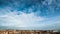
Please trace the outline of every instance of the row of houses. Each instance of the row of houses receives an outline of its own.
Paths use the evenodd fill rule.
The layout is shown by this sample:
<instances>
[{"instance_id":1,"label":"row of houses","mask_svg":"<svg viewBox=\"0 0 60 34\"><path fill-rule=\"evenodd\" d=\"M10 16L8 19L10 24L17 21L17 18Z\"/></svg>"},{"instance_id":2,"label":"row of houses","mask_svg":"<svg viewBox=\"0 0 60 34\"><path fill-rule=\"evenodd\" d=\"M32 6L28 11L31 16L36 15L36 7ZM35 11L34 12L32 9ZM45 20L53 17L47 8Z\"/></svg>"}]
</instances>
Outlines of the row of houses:
<instances>
[{"instance_id":1,"label":"row of houses","mask_svg":"<svg viewBox=\"0 0 60 34\"><path fill-rule=\"evenodd\" d=\"M0 30L0 34L60 34L60 31L54 30Z\"/></svg>"}]
</instances>

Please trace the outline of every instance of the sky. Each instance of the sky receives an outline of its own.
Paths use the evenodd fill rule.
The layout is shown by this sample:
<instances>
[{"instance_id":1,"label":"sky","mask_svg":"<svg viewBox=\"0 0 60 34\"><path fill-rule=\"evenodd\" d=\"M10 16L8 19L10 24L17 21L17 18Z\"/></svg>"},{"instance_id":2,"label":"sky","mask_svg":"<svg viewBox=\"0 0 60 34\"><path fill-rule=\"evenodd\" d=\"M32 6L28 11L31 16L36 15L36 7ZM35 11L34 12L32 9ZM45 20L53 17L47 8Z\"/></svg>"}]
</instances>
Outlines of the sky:
<instances>
[{"instance_id":1,"label":"sky","mask_svg":"<svg viewBox=\"0 0 60 34\"><path fill-rule=\"evenodd\" d=\"M60 0L0 0L0 27L4 26L9 27L35 27L39 29L39 28L42 29L59 29L60 27Z\"/></svg>"}]
</instances>

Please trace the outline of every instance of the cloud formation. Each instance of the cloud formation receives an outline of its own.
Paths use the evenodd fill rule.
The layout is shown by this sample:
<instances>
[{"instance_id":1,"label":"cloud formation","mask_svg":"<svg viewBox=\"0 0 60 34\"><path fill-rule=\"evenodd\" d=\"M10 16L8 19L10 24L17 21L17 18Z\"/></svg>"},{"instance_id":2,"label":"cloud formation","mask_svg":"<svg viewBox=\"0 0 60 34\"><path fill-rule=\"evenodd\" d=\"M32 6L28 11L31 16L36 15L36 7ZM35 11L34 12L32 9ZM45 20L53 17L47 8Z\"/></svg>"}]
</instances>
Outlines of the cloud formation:
<instances>
[{"instance_id":1,"label":"cloud formation","mask_svg":"<svg viewBox=\"0 0 60 34\"><path fill-rule=\"evenodd\" d=\"M4 9L0 11L3 11L0 13L4 14L0 16L0 20L2 20L0 22L2 22L0 25L3 26L13 26L22 27L33 26L33 24L38 23L36 22L44 21L46 18L40 16L36 16L34 12L32 12L28 14L21 11L14 10L13 12L10 10L5 8L5 11ZM33 10L28 10L31 11ZM25 10L24 9L24 11L25 11Z\"/></svg>"},{"instance_id":2,"label":"cloud formation","mask_svg":"<svg viewBox=\"0 0 60 34\"><path fill-rule=\"evenodd\" d=\"M47 29L48 28L49 30L51 26L52 29L52 26L54 30L57 26L59 29L60 24L60 18L59 20L60 14L60 0L25 0L27 1L23 0L0 0L0 26L6 26L19 27L38 27L42 29L46 28ZM59 24L59 25L55 25L58 24Z\"/></svg>"}]
</instances>

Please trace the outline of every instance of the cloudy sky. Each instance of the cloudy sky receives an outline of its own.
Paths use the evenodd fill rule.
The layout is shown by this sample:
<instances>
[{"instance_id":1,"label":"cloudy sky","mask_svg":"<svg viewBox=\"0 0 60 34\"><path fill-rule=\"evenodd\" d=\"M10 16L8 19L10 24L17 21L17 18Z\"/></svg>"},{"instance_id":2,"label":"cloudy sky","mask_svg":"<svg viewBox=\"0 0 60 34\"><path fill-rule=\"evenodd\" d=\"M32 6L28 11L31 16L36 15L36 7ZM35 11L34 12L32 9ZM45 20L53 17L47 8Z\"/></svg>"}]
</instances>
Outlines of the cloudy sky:
<instances>
[{"instance_id":1,"label":"cloudy sky","mask_svg":"<svg viewBox=\"0 0 60 34\"><path fill-rule=\"evenodd\" d=\"M0 28L1 26L14 27L37 27L43 29L59 29L60 27L60 0L0 0Z\"/></svg>"}]
</instances>

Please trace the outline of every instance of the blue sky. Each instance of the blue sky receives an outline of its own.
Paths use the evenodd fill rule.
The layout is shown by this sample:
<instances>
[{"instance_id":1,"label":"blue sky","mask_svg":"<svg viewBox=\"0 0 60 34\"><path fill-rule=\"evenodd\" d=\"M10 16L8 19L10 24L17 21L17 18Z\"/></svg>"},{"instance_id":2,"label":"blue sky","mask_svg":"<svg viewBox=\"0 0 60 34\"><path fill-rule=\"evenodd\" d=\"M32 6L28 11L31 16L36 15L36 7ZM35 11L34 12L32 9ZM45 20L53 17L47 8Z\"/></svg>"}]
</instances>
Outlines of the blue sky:
<instances>
[{"instance_id":1,"label":"blue sky","mask_svg":"<svg viewBox=\"0 0 60 34\"><path fill-rule=\"evenodd\" d=\"M49 28L53 29L59 29L60 27L60 0L0 0L0 26L5 26L9 27L7 26L16 27L40 27L42 29L46 28L47 29L51 29ZM52 27L53 27L54 28L52 28Z\"/></svg>"}]
</instances>

